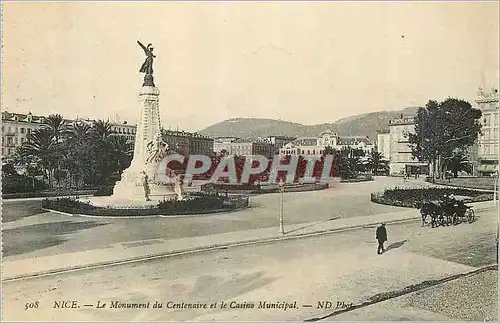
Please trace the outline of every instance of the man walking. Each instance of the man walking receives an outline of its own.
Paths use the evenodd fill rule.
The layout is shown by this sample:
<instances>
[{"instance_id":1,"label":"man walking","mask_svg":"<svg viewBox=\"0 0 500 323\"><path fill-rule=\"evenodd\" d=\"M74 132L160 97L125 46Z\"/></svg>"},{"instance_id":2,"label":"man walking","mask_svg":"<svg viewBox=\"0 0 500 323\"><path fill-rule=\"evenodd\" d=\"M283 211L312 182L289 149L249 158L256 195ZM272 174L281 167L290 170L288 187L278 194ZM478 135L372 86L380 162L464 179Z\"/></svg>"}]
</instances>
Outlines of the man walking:
<instances>
[{"instance_id":1,"label":"man walking","mask_svg":"<svg viewBox=\"0 0 500 323\"><path fill-rule=\"evenodd\" d=\"M377 254L381 254L381 253L385 252L384 246L383 245L386 240L387 242L387 232L385 227L385 223L382 223L381 226L378 227L376 231L376 240L378 240L378 245Z\"/></svg>"}]
</instances>

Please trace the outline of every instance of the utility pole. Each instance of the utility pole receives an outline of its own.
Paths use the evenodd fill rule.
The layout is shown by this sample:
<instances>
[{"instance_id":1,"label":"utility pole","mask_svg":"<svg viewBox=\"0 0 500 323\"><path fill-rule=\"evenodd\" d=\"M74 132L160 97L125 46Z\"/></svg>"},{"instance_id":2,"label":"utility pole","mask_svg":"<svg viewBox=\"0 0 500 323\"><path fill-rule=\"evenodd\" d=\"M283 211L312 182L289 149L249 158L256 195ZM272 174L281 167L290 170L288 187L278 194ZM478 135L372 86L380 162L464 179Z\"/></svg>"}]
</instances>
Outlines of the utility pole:
<instances>
[{"instance_id":1,"label":"utility pole","mask_svg":"<svg viewBox=\"0 0 500 323\"><path fill-rule=\"evenodd\" d=\"M283 208L284 190L284 184L283 179L280 179L280 180L278 184L280 192L280 199L279 218L279 225L281 234L285 234L283 222L284 222L283 215Z\"/></svg>"}]
</instances>

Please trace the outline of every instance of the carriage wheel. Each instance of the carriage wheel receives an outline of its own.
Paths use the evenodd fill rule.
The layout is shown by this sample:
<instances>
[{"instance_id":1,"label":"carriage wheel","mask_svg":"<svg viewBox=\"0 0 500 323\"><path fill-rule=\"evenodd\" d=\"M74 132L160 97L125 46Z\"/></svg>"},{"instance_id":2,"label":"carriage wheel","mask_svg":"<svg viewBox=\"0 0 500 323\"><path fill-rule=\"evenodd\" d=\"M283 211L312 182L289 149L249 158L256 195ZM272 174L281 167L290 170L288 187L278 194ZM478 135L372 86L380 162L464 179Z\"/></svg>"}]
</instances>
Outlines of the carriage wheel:
<instances>
[{"instance_id":1,"label":"carriage wheel","mask_svg":"<svg viewBox=\"0 0 500 323\"><path fill-rule=\"evenodd\" d=\"M473 210L472 209L468 209L466 212L466 217L468 221L468 223L473 223L474 221L475 215Z\"/></svg>"}]
</instances>

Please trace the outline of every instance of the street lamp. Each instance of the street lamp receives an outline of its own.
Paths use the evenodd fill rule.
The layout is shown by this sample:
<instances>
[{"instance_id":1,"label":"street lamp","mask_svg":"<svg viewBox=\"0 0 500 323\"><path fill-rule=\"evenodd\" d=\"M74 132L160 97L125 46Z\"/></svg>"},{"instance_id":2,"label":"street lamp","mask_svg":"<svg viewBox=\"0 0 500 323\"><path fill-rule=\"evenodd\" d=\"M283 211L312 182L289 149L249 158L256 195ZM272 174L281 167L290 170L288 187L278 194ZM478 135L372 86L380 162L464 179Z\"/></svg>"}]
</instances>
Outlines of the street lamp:
<instances>
[{"instance_id":1,"label":"street lamp","mask_svg":"<svg viewBox=\"0 0 500 323\"><path fill-rule=\"evenodd\" d=\"M499 178L500 172L498 164L495 168L494 178L494 196L493 200L496 205L499 201L499 184L498 186L499 180Z\"/></svg>"},{"instance_id":2,"label":"street lamp","mask_svg":"<svg viewBox=\"0 0 500 323\"><path fill-rule=\"evenodd\" d=\"M280 203L279 218L279 222L280 230L281 234L284 234L283 215L283 207L284 189L284 184L283 179L280 179L278 184L280 192Z\"/></svg>"}]
</instances>

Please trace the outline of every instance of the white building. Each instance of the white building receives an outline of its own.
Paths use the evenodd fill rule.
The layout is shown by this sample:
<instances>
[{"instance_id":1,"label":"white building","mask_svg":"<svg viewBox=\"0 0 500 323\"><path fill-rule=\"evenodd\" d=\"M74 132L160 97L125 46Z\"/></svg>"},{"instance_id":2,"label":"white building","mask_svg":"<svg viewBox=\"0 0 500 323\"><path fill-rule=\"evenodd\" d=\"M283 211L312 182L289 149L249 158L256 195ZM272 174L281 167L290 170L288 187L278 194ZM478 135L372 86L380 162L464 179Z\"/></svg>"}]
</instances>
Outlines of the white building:
<instances>
[{"instance_id":1,"label":"white building","mask_svg":"<svg viewBox=\"0 0 500 323\"><path fill-rule=\"evenodd\" d=\"M36 129L42 128L45 125L46 117L40 116L33 116L30 112L27 114L10 113L5 111L2 114L2 142L1 155L3 160L13 155L14 155L16 148L20 147L23 143L27 141L27 136Z\"/></svg>"},{"instance_id":2,"label":"white building","mask_svg":"<svg viewBox=\"0 0 500 323\"><path fill-rule=\"evenodd\" d=\"M412 116L405 116L401 115L401 117L393 119L389 121L389 132L390 148L389 161L390 173L391 175L416 174L424 174L428 173L428 163L421 163L413 157L411 148L409 145L409 133L414 133L415 129L416 118Z\"/></svg>"},{"instance_id":3,"label":"white building","mask_svg":"<svg viewBox=\"0 0 500 323\"><path fill-rule=\"evenodd\" d=\"M233 154L232 147L232 143L237 140L241 139L240 138L234 137L219 137L214 139L213 147L213 151L218 154L219 154L224 151L226 153L230 155Z\"/></svg>"},{"instance_id":4,"label":"white building","mask_svg":"<svg viewBox=\"0 0 500 323\"><path fill-rule=\"evenodd\" d=\"M478 161L477 172L479 176L490 176L495 172L495 168L498 163L498 159L500 131L499 125L500 121L499 116L499 94L497 89L492 89L489 93L485 93L481 87L480 87L477 93L478 97L476 101L478 107L482 112L482 116L481 121L482 125L481 134L478 139Z\"/></svg>"},{"instance_id":5,"label":"white building","mask_svg":"<svg viewBox=\"0 0 500 323\"><path fill-rule=\"evenodd\" d=\"M377 135L377 152L381 154L382 155L384 159L389 160L390 156L390 133L391 132L388 131L384 132L379 132Z\"/></svg>"},{"instance_id":6,"label":"white building","mask_svg":"<svg viewBox=\"0 0 500 323\"><path fill-rule=\"evenodd\" d=\"M326 147L330 147L334 149L340 149L343 147L348 147L361 149L366 153L368 153L375 147L368 137L358 136L339 136L335 133L329 130L323 132L316 137L300 137L285 145L280 150L280 155L308 155L321 156L326 148Z\"/></svg>"}]
</instances>

